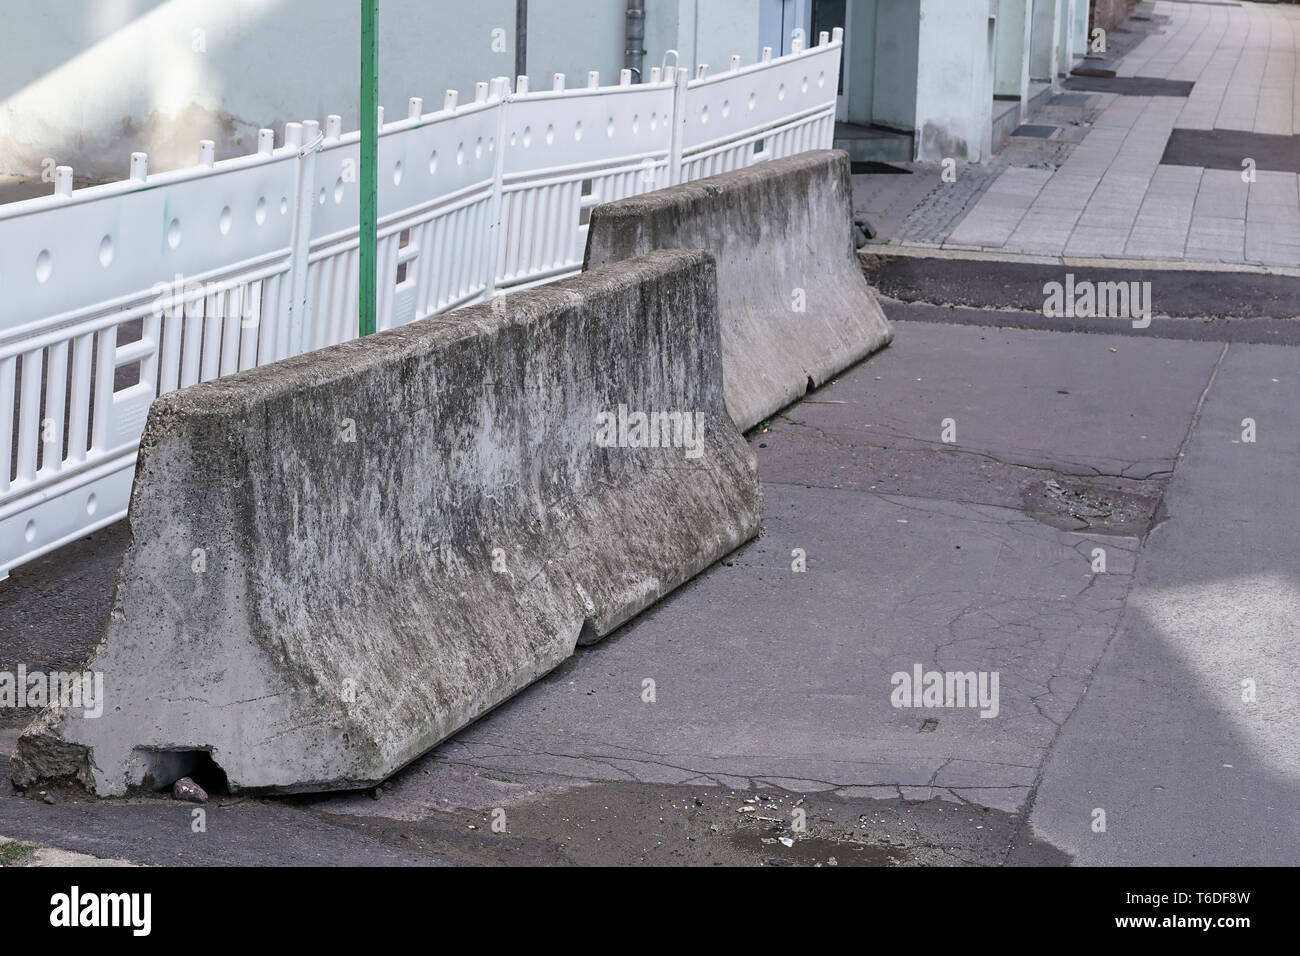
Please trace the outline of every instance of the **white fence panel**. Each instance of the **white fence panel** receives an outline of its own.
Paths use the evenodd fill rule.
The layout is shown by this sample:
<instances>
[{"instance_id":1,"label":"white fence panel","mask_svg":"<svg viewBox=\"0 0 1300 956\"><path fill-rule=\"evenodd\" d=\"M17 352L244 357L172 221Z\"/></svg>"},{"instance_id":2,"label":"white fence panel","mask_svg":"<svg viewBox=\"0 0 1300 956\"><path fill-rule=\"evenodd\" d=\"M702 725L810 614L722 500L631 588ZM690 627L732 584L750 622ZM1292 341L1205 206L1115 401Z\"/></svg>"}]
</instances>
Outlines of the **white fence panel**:
<instances>
[{"instance_id":1,"label":"white fence panel","mask_svg":"<svg viewBox=\"0 0 1300 956\"><path fill-rule=\"evenodd\" d=\"M505 127L508 146L502 169L504 242L497 258L496 285L502 289L550 280L580 270L585 246L587 211L594 205L668 185L672 130L673 92L670 82L631 85L626 70L619 86L564 91L564 75L556 75L552 91L515 94L505 106Z\"/></svg>"},{"instance_id":2,"label":"white fence panel","mask_svg":"<svg viewBox=\"0 0 1300 956\"><path fill-rule=\"evenodd\" d=\"M291 207L298 167L296 151L286 150L144 179L143 156L134 163L138 179L0 207L0 391L0 572L120 518L125 513L138 441L151 402L158 393L253 366L263 348L264 317L288 308L284 278L290 267ZM70 188L71 169L58 172Z\"/></svg>"},{"instance_id":3,"label":"white fence panel","mask_svg":"<svg viewBox=\"0 0 1300 956\"><path fill-rule=\"evenodd\" d=\"M486 97L457 109L452 95L442 111L421 115L421 100L413 99L409 118L382 126L379 140L378 171L377 326L382 331L477 300L490 292L492 277L488 255L496 177L500 97ZM315 163L308 284L309 312L315 318L299 351L307 351L357 336L359 265L359 132L335 136L328 133Z\"/></svg>"},{"instance_id":4,"label":"white fence panel","mask_svg":"<svg viewBox=\"0 0 1300 956\"><path fill-rule=\"evenodd\" d=\"M217 162L207 141L194 168L147 177L144 154L134 155L130 180L73 192L71 169L59 167L54 195L0 207L0 442L0 580L10 569L125 515L137 447L150 402L159 394L356 337L359 272L359 132L342 133L339 117L330 116L323 131L315 121L288 124L280 150L263 129L256 154ZM813 48L742 68L734 56L726 73L692 79L676 68L652 69L647 83L632 85L625 70L617 86L600 87L593 72L582 88L566 89L559 74L549 90L529 92L527 77L478 84L473 102L460 105L450 90L440 110L425 114L417 97L403 120L380 125L378 172L378 328L386 329L580 270L590 209L596 204L832 144L841 38L838 30Z\"/></svg>"},{"instance_id":5,"label":"white fence panel","mask_svg":"<svg viewBox=\"0 0 1300 956\"><path fill-rule=\"evenodd\" d=\"M681 181L688 181L742 168L760 160L788 156L816 148L828 148L833 141L842 33L837 27L833 39L823 32L818 47L742 68L734 57L729 71L688 81L684 113Z\"/></svg>"}]
</instances>

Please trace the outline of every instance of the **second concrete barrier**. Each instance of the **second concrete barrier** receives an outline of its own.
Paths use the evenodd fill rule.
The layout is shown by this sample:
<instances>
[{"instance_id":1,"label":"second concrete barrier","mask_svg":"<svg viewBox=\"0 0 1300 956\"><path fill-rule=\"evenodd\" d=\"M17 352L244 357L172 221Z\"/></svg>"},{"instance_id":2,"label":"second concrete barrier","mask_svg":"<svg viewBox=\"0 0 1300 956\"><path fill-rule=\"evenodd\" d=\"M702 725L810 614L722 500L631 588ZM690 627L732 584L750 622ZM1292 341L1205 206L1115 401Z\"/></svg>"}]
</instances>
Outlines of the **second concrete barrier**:
<instances>
[{"instance_id":1,"label":"second concrete barrier","mask_svg":"<svg viewBox=\"0 0 1300 956\"><path fill-rule=\"evenodd\" d=\"M805 153L594 207L590 222L584 268L593 269L656 249L705 249L717 257L719 307L727 407L738 427L749 429L853 363L889 343L893 332L862 275L854 250L850 161L844 152L826 150Z\"/></svg>"}]
</instances>

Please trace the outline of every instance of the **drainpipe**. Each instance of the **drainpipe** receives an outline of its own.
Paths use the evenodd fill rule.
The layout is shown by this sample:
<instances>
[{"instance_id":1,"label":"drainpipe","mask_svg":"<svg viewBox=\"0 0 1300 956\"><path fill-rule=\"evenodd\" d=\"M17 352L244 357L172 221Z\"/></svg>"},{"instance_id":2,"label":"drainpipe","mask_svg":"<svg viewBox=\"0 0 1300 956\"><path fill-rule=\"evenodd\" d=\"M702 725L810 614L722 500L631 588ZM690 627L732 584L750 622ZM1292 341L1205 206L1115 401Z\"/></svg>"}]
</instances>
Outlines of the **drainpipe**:
<instances>
[{"instance_id":1,"label":"drainpipe","mask_svg":"<svg viewBox=\"0 0 1300 956\"><path fill-rule=\"evenodd\" d=\"M515 77L527 75L526 62L528 5L526 0L516 0Z\"/></svg>"},{"instance_id":2,"label":"drainpipe","mask_svg":"<svg viewBox=\"0 0 1300 956\"><path fill-rule=\"evenodd\" d=\"M624 66L632 72L634 83L642 83L642 67L645 51L643 47L645 36L645 0L628 0L626 15L626 45Z\"/></svg>"}]
</instances>

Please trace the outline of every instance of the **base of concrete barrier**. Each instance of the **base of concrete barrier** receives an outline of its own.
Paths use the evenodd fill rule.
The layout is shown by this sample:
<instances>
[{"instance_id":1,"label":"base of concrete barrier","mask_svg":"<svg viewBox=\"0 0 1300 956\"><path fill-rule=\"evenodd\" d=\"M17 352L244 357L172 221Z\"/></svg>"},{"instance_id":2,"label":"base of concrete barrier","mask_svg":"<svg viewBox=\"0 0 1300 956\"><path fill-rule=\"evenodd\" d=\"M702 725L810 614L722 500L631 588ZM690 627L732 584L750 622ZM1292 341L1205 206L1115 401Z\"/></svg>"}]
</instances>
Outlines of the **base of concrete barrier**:
<instances>
[{"instance_id":1,"label":"base of concrete barrier","mask_svg":"<svg viewBox=\"0 0 1300 956\"><path fill-rule=\"evenodd\" d=\"M562 662L578 644L604 635L758 532L761 502L754 457L724 408L713 260L702 252L661 253L161 397L153 404L142 441L129 513L133 541L123 560L107 631L85 668L104 677L103 716L47 709L21 737L11 768L17 786L77 780L102 796L165 785L199 765L216 763L233 791L304 791L372 786Z\"/></svg>"},{"instance_id":2,"label":"base of concrete barrier","mask_svg":"<svg viewBox=\"0 0 1300 956\"><path fill-rule=\"evenodd\" d=\"M727 407L737 425L747 430L890 341L893 332L858 267L853 233L850 161L845 152L829 150L805 153L594 207L590 221L584 268L592 269L658 249L705 249L717 259L719 307Z\"/></svg>"}]
</instances>

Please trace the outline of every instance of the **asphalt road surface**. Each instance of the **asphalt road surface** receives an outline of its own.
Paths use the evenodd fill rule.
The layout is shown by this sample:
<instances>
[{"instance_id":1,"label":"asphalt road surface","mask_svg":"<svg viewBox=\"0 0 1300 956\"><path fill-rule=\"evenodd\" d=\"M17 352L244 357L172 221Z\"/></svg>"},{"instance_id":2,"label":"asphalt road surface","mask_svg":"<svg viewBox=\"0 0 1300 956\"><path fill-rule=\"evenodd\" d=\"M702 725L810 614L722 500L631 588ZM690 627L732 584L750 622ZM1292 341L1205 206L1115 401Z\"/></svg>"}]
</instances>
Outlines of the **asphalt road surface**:
<instances>
[{"instance_id":1,"label":"asphalt road surface","mask_svg":"<svg viewBox=\"0 0 1300 956\"><path fill-rule=\"evenodd\" d=\"M898 334L894 344L751 433L766 492L763 535L371 792L271 799L215 797L202 832L194 832L192 807L161 795L101 802L73 792L16 794L0 783L0 836L142 863L337 864L625 863L807 865L1126 864L1300 864L1300 665L1294 644L1300 629L1300 354L1289 331L1275 338L1199 308L1137 330L1121 320L1097 320L1085 331L1045 331L1041 314L998 311L913 288L896 277L886 306ZM100 632L125 534L116 526L19 570L0 587L0 667L78 665ZM897 706L895 674L924 670L998 676L996 708ZM27 714L0 714L0 775L7 781L7 755ZM1221 280L1247 294L1258 276Z\"/></svg>"}]
</instances>

